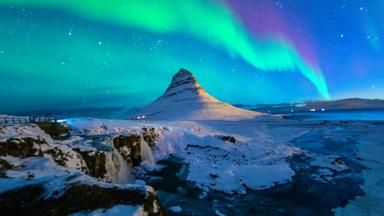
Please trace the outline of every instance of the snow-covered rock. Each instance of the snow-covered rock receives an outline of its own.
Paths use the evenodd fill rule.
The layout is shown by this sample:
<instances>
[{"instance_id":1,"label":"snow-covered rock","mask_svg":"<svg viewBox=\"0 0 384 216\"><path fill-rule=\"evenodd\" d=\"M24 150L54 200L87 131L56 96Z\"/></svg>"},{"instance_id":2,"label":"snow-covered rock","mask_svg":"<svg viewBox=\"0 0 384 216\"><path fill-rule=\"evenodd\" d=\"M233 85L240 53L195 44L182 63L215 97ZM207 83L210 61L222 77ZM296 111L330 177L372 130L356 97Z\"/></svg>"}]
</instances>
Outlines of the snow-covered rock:
<instances>
[{"instance_id":1,"label":"snow-covered rock","mask_svg":"<svg viewBox=\"0 0 384 216\"><path fill-rule=\"evenodd\" d=\"M76 136L64 141L54 140L47 134L34 124L24 125L0 126L0 201L0 207L3 215L23 215L32 212L36 215L66 215L74 213L83 214L111 213L131 209L133 213L141 215L164 215L165 213L161 206L153 189L145 184L129 184L121 179L121 173L128 178L129 171L126 167L122 167L124 160L116 160L120 154L113 151L102 151L91 146L83 139ZM110 182L121 183L116 184Z\"/></svg>"},{"instance_id":2,"label":"snow-covered rock","mask_svg":"<svg viewBox=\"0 0 384 216\"><path fill-rule=\"evenodd\" d=\"M182 120L214 120L223 119L230 120L251 119L263 115L262 113L246 110L235 107L227 103L222 102L208 94L205 90L196 80L192 73L184 69L180 69L173 77L171 83L162 96L138 112L133 118L140 120L144 119L157 120L173 120L177 119Z\"/></svg>"}]
</instances>

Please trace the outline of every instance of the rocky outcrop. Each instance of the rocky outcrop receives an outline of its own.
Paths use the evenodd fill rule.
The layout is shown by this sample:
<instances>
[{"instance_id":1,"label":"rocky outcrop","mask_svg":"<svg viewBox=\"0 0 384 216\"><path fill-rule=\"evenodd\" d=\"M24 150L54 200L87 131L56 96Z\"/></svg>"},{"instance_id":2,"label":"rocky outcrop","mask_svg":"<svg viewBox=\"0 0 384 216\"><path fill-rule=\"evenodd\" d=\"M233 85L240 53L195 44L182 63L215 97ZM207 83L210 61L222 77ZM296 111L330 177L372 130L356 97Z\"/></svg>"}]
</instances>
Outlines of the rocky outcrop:
<instances>
[{"instance_id":1,"label":"rocky outcrop","mask_svg":"<svg viewBox=\"0 0 384 216\"><path fill-rule=\"evenodd\" d=\"M51 137L40 129L34 125L28 126L11 126L7 128L9 133L13 134L13 138L4 139L0 139L0 156L11 156L19 158L38 157L42 157L44 156L53 158L54 161L60 165L78 169L81 170L85 170L85 167L80 155L68 146L53 141Z\"/></svg>"},{"instance_id":2,"label":"rocky outcrop","mask_svg":"<svg viewBox=\"0 0 384 216\"><path fill-rule=\"evenodd\" d=\"M225 135L216 135L217 138L223 141L231 142L232 143L236 143L237 141L233 136Z\"/></svg>"},{"instance_id":3,"label":"rocky outcrop","mask_svg":"<svg viewBox=\"0 0 384 216\"><path fill-rule=\"evenodd\" d=\"M144 127L142 128L143 132L143 138L146 143L153 149L157 141L159 140L162 129L158 128L150 127Z\"/></svg>"},{"instance_id":4,"label":"rocky outcrop","mask_svg":"<svg viewBox=\"0 0 384 216\"><path fill-rule=\"evenodd\" d=\"M67 215L79 212L89 212L98 209L106 209L111 208L116 205L122 205L142 206L144 214L155 216L159 216L166 215L166 213L160 204L154 191L150 188L145 186L141 187L124 188L118 187L104 187L100 185L89 185L80 182L69 185L60 196L44 197L45 189L44 185L38 184L29 185L21 188L8 191L4 193L0 194L0 208L3 215Z\"/></svg>"},{"instance_id":5,"label":"rocky outcrop","mask_svg":"<svg viewBox=\"0 0 384 216\"><path fill-rule=\"evenodd\" d=\"M25 157L41 156L43 155L43 151L41 149L39 145L46 144L48 143L44 140L29 137L25 137L23 138L13 138L0 142L0 156L4 156L8 155L16 157L27 158Z\"/></svg>"},{"instance_id":6,"label":"rocky outcrop","mask_svg":"<svg viewBox=\"0 0 384 216\"><path fill-rule=\"evenodd\" d=\"M134 133L126 135L119 135L113 139L113 145L122 156L126 162L134 167L138 165L142 162L146 160L150 162L154 162L152 152L155 147L157 141L159 140L162 130L161 128L147 127L143 127L141 132L138 131Z\"/></svg>"},{"instance_id":7,"label":"rocky outcrop","mask_svg":"<svg viewBox=\"0 0 384 216\"><path fill-rule=\"evenodd\" d=\"M132 166L136 166L140 164L142 160L141 153L141 136L136 134L132 134L130 135L121 135L117 137L114 138L113 143L114 146L122 156L126 162L132 164Z\"/></svg>"},{"instance_id":8,"label":"rocky outcrop","mask_svg":"<svg viewBox=\"0 0 384 216\"><path fill-rule=\"evenodd\" d=\"M78 212L88 213L97 209L108 209L118 205L127 205L136 207L145 215L166 215L153 189L149 186L130 184L111 184L108 182L120 183L122 170L129 174L123 158L135 165L140 164L143 159L143 144L146 140L154 145L158 137L155 129L143 129L144 136L135 134L116 137L113 143L116 149L102 151L86 145L76 148L68 142L52 140L52 138L35 125L26 125L22 126L14 126L0 127L0 178L4 181L11 181L6 184L12 188L1 188L0 199L0 211L2 215L67 215ZM116 163L116 158L122 159Z\"/></svg>"},{"instance_id":9,"label":"rocky outcrop","mask_svg":"<svg viewBox=\"0 0 384 216\"><path fill-rule=\"evenodd\" d=\"M6 178L6 171L9 170L13 169L13 166L5 160L0 158L0 178Z\"/></svg>"},{"instance_id":10,"label":"rocky outcrop","mask_svg":"<svg viewBox=\"0 0 384 216\"><path fill-rule=\"evenodd\" d=\"M73 149L81 155L86 164L87 168L85 171L86 173L87 174L98 179L105 179L106 175L107 175L106 162L106 152L85 151L81 151L80 149Z\"/></svg>"},{"instance_id":11,"label":"rocky outcrop","mask_svg":"<svg viewBox=\"0 0 384 216\"><path fill-rule=\"evenodd\" d=\"M54 137L65 135L69 132L69 128L68 125L62 123L54 122L40 122L42 123L37 123L38 127L51 136Z\"/></svg>"}]
</instances>

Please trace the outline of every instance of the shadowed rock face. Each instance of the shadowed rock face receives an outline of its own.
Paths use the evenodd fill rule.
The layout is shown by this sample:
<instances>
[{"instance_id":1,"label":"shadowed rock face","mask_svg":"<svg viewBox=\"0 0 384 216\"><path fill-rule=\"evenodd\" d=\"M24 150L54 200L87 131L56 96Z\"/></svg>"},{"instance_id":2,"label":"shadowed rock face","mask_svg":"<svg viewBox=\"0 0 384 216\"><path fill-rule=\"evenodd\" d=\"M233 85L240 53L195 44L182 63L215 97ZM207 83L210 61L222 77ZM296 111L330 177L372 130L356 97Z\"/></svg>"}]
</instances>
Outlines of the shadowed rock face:
<instances>
[{"instance_id":1,"label":"shadowed rock face","mask_svg":"<svg viewBox=\"0 0 384 216\"><path fill-rule=\"evenodd\" d=\"M38 184L27 186L0 194L0 208L3 215L67 215L82 211L90 211L102 208L103 209L107 209L120 204L131 205L135 206L140 205L144 207L144 212L149 215L158 216L167 215L158 201L156 195L152 190L148 190L144 188L138 188L122 189L117 187L105 188L95 185L89 185L78 183L69 185L65 192L61 196L45 199L44 194L45 190L43 186Z\"/></svg>"},{"instance_id":2,"label":"shadowed rock face","mask_svg":"<svg viewBox=\"0 0 384 216\"><path fill-rule=\"evenodd\" d=\"M35 145L47 144L44 140L34 139L36 138L24 137L26 138L14 139L10 139L6 141L2 142L0 142L0 156L4 156L9 155L11 156L24 158L29 157L38 156L42 156L43 152L38 148Z\"/></svg>"},{"instance_id":3,"label":"shadowed rock face","mask_svg":"<svg viewBox=\"0 0 384 216\"><path fill-rule=\"evenodd\" d=\"M142 128L143 132L143 138L146 143L153 149L155 145L156 141L158 141L160 137L159 133L155 128L151 127L144 127ZM158 130L160 130L159 128Z\"/></svg>"},{"instance_id":4,"label":"shadowed rock face","mask_svg":"<svg viewBox=\"0 0 384 216\"><path fill-rule=\"evenodd\" d=\"M134 134L125 136L121 135L114 138L113 142L114 146L122 156L126 162L133 164L132 165L132 166L136 166L140 164L142 160L141 155L141 147L140 145L141 139L140 135L139 135Z\"/></svg>"},{"instance_id":5,"label":"shadowed rock face","mask_svg":"<svg viewBox=\"0 0 384 216\"><path fill-rule=\"evenodd\" d=\"M66 125L61 123L55 122L43 122L41 123L37 123L37 124L39 127L41 129L46 133L53 137L58 136L64 135L68 133L69 131L69 127Z\"/></svg>"},{"instance_id":6,"label":"shadowed rock face","mask_svg":"<svg viewBox=\"0 0 384 216\"><path fill-rule=\"evenodd\" d=\"M86 173L87 174L91 176L96 178L101 179L105 177L107 173L106 166L106 157L105 152L82 151L80 149L73 149L76 151L81 155L85 162L87 166Z\"/></svg>"}]
</instances>

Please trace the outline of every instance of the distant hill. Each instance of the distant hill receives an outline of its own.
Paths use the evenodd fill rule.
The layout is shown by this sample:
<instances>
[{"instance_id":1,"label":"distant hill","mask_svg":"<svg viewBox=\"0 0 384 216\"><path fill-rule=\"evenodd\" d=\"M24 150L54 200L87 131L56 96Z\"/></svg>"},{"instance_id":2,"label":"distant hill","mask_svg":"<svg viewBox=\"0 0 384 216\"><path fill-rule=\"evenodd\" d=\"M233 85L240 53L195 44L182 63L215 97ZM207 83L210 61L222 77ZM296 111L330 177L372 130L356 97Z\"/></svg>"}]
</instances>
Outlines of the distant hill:
<instances>
[{"instance_id":1,"label":"distant hill","mask_svg":"<svg viewBox=\"0 0 384 216\"><path fill-rule=\"evenodd\" d=\"M299 103L287 104L289 103L281 104L271 104L249 105L236 105L236 106L247 109L262 112L278 113L299 112L322 111L338 111L361 110L371 110L384 109L384 100L376 99L369 99L351 98L349 99L345 99L329 101L319 101L303 103Z\"/></svg>"}]
</instances>

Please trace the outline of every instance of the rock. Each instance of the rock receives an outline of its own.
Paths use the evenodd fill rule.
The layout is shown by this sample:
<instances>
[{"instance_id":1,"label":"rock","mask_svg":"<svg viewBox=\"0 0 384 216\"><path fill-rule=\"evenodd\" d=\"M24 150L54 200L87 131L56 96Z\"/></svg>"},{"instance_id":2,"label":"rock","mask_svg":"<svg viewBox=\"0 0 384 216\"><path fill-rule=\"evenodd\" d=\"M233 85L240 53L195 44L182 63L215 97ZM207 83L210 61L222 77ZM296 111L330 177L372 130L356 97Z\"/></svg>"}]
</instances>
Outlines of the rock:
<instances>
[{"instance_id":1,"label":"rock","mask_svg":"<svg viewBox=\"0 0 384 216\"><path fill-rule=\"evenodd\" d=\"M12 169L13 167L14 166L10 164L5 160L0 158L0 178L6 178L6 171Z\"/></svg>"},{"instance_id":2,"label":"rock","mask_svg":"<svg viewBox=\"0 0 384 216\"><path fill-rule=\"evenodd\" d=\"M84 151L79 150L81 149L73 149L81 155L85 162L87 166L86 173L87 174L91 176L100 179L106 178L105 177L107 173L106 166L106 156L104 152Z\"/></svg>"},{"instance_id":3,"label":"rock","mask_svg":"<svg viewBox=\"0 0 384 216\"><path fill-rule=\"evenodd\" d=\"M125 184L121 185L108 183L111 179L110 171L114 173L117 169L108 169L108 165L113 166L111 156L118 154L135 165L141 164L141 136L136 134L116 137L113 143L118 152L100 151L89 146L79 147L63 141L56 141L35 125L23 126L12 126L2 127L0 133L0 179L5 182L6 187L1 187L0 200L0 209L1 215L67 215L78 212L89 212L99 209L108 209L118 205L127 205L140 207L146 215L166 215L165 211L159 202L157 195L151 187L143 185L131 184ZM147 140L156 140L152 130L148 130Z\"/></svg>"},{"instance_id":4,"label":"rock","mask_svg":"<svg viewBox=\"0 0 384 216\"><path fill-rule=\"evenodd\" d=\"M344 165L345 164L343 160L339 157L337 158L333 161L332 160L332 164L337 165Z\"/></svg>"},{"instance_id":5,"label":"rock","mask_svg":"<svg viewBox=\"0 0 384 216\"><path fill-rule=\"evenodd\" d=\"M156 141L158 141L160 136L159 133L161 133L161 129L159 129L151 127L144 127L142 128L143 132L143 138L146 143L153 149L155 145Z\"/></svg>"},{"instance_id":6,"label":"rock","mask_svg":"<svg viewBox=\"0 0 384 216\"><path fill-rule=\"evenodd\" d=\"M136 134L132 134L130 135L121 135L117 137L114 138L113 142L114 146L122 156L127 162L132 164L132 166L136 166L140 164L142 160L141 155L141 148L140 144L141 140L141 136Z\"/></svg>"},{"instance_id":7,"label":"rock","mask_svg":"<svg viewBox=\"0 0 384 216\"><path fill-rule=\"evenodd\" d=\"M56 147L54 147L54 148L46 150L45 153L49 155L51 155L55 162L62 166L64 166L66 165L66 161L68 161L68 155L67 155L60 149Z\"/></svg>"},{"instance_id":8,"label":"rock","mask_svg":"<svg viewBox=\"0 0 384 216\"><path fill-rule=\"evenodd\" d=\"M61 195L57 191L56 196L48 197L44 197L45 189L43 185L38 184L34 184L0 194L0 208L3 215L67 215L78 212L85 211L91 211L97 209L107 209L119 204L138 206L142 206L146 215L166 215L166 212L160 204L157 197L152 188L144 186L142 187L130 187L126 188L116 187L104 187L100 185L91 185L80 183L70 184Z\"/></svg>"},{"instance_id":9,"label":"rock","mask_svg":"<svg viewBox=\"0 0 384 216\"><path fill-rule=\"evenodd\" d=\"M8 155L16 157L26 158L27 157L38 156L42 156L43 152L38 148L38 145L44 144L48 144L45 140L41 140L36 138L26 137L22 138L12 138L2 142L0 142L0 156L4 156Z\"/></svg>"},{"instance_id":10,"label":"rock","mask_svg":"<svg viewBox=\"0 0 384 216\"><path fill-rule=\"evenodd\" d=\"M236 143L238 141L232 136L227 136L221 135L217 135L216 137L224 141L227 141L232 143Z\"/></svg>"},{"instance_id":11,"label":"rock","mask_svg":"<svg viewBox=\"0 0 384 216\"><path fill-rule=\"evenodd\" d=\"M68 133L69 132L69 128L66 124L55 122L44 122L40 123L37 123L38 127L44 131L46 133L53 137L64 135Z\"/></svg>"},{"instance_id":12,"label":"rock","mask_svg":"<svg viewBox=\"0 0 384 216\"><path fill-rule=\"evenodd\" d=\"M9 133L13 133L15 138L3 139L0 143L0 156L11 156L19 158L23 158L34 157L38 156L41 157L45 156L52 157L56 163L62 166L70 167L75 168L81 170L85 170L84 164L81 159L80 155L68 146L58 142L53 141L51 137L33 124L28 126L23 126L17 127L13 126L6 128Z\"/></svg>"}]
</instances>

